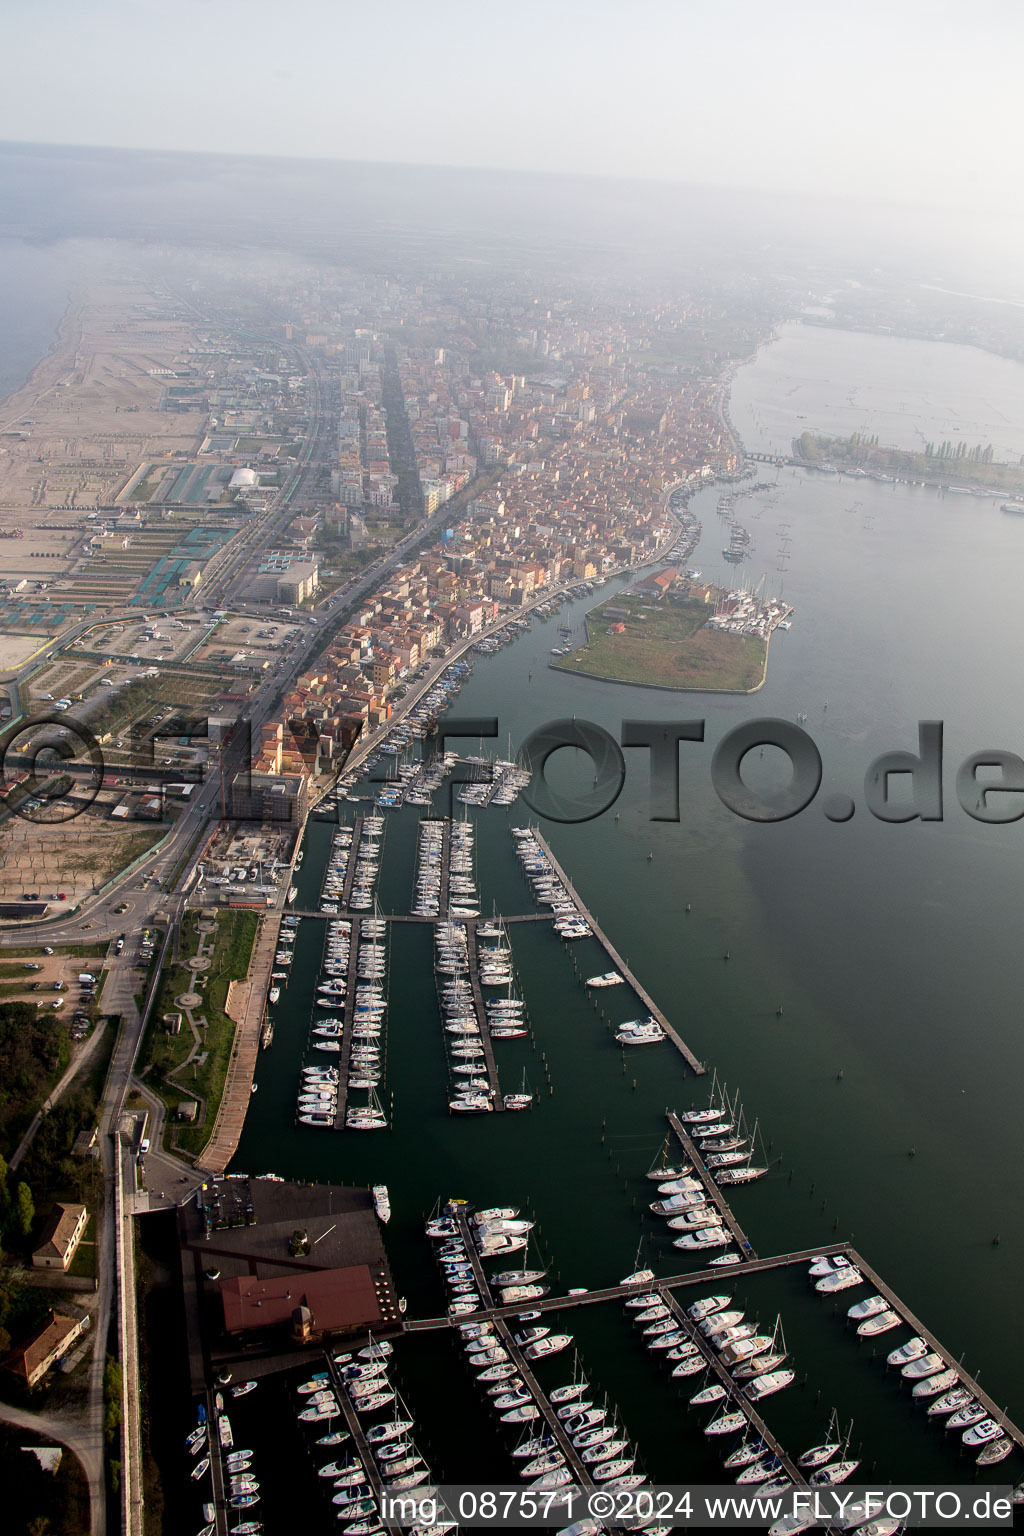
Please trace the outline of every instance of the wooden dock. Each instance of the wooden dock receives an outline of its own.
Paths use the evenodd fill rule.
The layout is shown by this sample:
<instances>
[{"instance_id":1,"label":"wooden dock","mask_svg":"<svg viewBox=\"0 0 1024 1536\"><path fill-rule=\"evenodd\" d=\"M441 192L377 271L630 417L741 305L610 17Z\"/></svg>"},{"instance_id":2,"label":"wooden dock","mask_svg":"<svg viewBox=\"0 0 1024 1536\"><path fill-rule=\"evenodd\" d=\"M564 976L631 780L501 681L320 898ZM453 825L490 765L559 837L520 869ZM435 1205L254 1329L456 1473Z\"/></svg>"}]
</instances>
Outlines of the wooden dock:
<instances>
[{"instance_id":1,"label":"wooden dock","mask_svg":"<svg viewBox=\"0 0 1024 1536\"><path fill-rule=\"evenodd\" d=\"M903 1319L928 1345L929 1349L940 1355L949 1365L957 1370L961 1382L985 1407L990 1417L1000 1424L1006 1436L1010 1438L1018 1449L1024 1449L1024 1432L1007 1417L1005 1407L1000 1407L960 1365L935 1337L870 1266L856 1250L848 1246L841 1250Z\"/></svg>"},{"instance_id":2,"label":"wooden dock","mask_svg":"<svg viewBox=\"0 0 1024 1536\"><path fill-rule=\"evenodd\" d=\"M328 1353L327 1361L333 1387L352 1440L352 1446L367 1472L367 1479L379 1508L383 1486L378 1468L341 1375L340 1368ZM401 1536L398 1528L384 1521L384 1528L393 1536ZM324 1447L330 1461L334 1458L335 1448Z\"/></svg>"},{"instance_id":3,"label":"wooden dock","mask_svg":"<svg viewBox=\"0 0 1024 1536\"><path fill-rule=\"evenodd\" d=\"M451 841L451 820L448 816L443 821L441 861L441 870L438 905L439 917L433 921L446 921L449 898Z\"/></svg>"},{"instance_id":4,"label":"wooden dock","mask_svg":"<svg viewBox=\"0 0 1024 1536\"><path fill-rule=\"evenodd\" d=\"M594 1485L579 1454L535 1377L528 1362L514 1342L511 1331L504 1321L497 1319L495 1325L496 1332L502 1340L502 1344L531 1395L573 1476L574 1483L588 1492L593 1490Z\"/></svg>"},{"instance_id":5,"label":"wooden dock","mask_svg":"<svg viewBox=\"0 0 1024 1536\"><path fill-rule=\"evenodd\" d=\"M660 1288L665 1303L673 1313L681 1328L698 1347L709 1369L717 1376L727 1393L725 1400L713 1406L713 1415L726 1411L742 1411L749 1425L762 1440L767 1448L777 1457L786 1473L796 1485L805 1486L806 1480L796 1464L769 1429L743 1391L742 1384L734 1381L721 1358L692 1321L688 1318L684 1309L668 1288Z\"/></svg>"},{"instance_id":6,"label":"wooden dock","mask_svg":"<svg viewBox=\"0 0 1024 1536\"><path fill-rule=\"evenodd\" d=\"M704 1186L709 1198L715 1206L737 1245L744 1261L756 1260L757 1255L743 1230L736 1219L721 1190L712 1176L698 1148L682 1123L674 1113L669 1112L667 1118L683 1149L686 1159L693 1163L694 1170Z\"/></svg>"},{"instance_id":7,"label":"wooden dock","mask_svg":"<svg viewBox=\"0 0 1024 1536\"><path fill-rule=\"evenodd\" d=\"M469 1259L477 1286L477 1290L481 1300L485 1302L488 1310L495 1310L488 1281L473 1236L473 1232L467 1216L460 1211L455 1219ZM472 1320L464 1317L455 1322Z\"/></svg>"},{"instance_id":8,"label":"wooden dock","mask_svg":"<svg viewBox=\"0 0 1024 1536\"><path fill-rule=\"evenodd\" d=\"M504 1111L505 1106L502 1098L485 1002L483 996L479 970L479 960L476 941L477 919L465 919L469 964L469 978L472 990L475 1011L480 1030L480 1042L483 1048L489 1084L493 1093L492 1102L494 1111Z\"/></svg>"},{"instance_id":9,"label":"wooden dock","mask_svg":"<svg viewBox=\"0 0 1024 1536\"><path fill-rule=\"evenodd\" d=\"M351 924L348 965L346 975L346 988L342 1021L341 1047L337 1057L339 1072L337 1106L333 1129L344 1130L347 1104L348 1080L352 1046L352 1033L356 990L358 982L358 951L361 921L359 916L352 916L347 919Z\"/></svg>"},{"instance_id":10,"label":"wooden dock","mask_svg":"<svg viewBox=\"0 0 1024 1536\"><path fill-rule=\"evenodd\" d=\"M552 1312L620 1300L647 1290L670 1291L711 1285L717 1291L724 1287L733 1289L737 1276L809 1263L827 1254L846 1253L850 1251L843 1242L796 1252L752 1260L746 1265L727 1268L708 1268L656 1279L647 1285L620 1285L587 1291L581 1294L542 1298L529 1301L530 1310ZM523 1303L481 1309L457 1321L492 1320L516 1316L523 1308ZM404 1329L412 1332L447 1328L454 1325L449 1318L405 1319Z\"/></svg>"},{"instance_id":11,"label":"wooden dock","mask_svg":"<svg viewBox=\"0 0 1024 1536\"><path fill-rule=\"evenodd\" d=\"M605 950L613 966L626 981L664 1031L695 1075L706 1075L706 1067L695 1055L642 985L575 892L568 877L559 864L548 844L539 831L534 830L534 835L583 920L589 925L593 933Z\"/></svg>"},{"instance_id":12,"label":"wooden dock","mask_svg":"<svg viewBox=\"0 0 1024 1536\"><path fill-rule=\"evenodd\" d=\"M353 818L352 829L352 838L346 867L346 871L341 900L338 902L340 912L347 912L354 881L354 877L357 864L362 832L363 818L360 814ZM332 914L320 914L327 917Z\"/></svg>"}]
</instances>

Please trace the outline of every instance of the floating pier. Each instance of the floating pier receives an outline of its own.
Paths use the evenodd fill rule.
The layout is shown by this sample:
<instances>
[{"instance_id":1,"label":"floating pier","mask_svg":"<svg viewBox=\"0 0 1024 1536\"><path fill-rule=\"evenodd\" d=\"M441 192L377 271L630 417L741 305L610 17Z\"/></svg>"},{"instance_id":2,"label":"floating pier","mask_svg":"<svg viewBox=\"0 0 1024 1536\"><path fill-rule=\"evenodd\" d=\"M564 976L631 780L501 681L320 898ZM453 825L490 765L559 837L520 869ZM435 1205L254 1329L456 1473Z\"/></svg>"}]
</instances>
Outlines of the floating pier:
<instances>
[{"instance_id":1,"label":"floating pier","mask_svg":"<svg viewBox=\"0 0 1024 1536\"><path fill-rule=\"evenodd\" d=\"M695 1075L706 1075L706 1067L695 1055L642 985L574 891L568 877L559 864L542 835L535 828L533 834L577 909L580 916L590 927L616 969L647 1008L651 1015L664 1031Z\"/></svg>"},{"instance_id":2,"label":"floating pier","mask_svg":"<svg viewBox=\"0 0 1024 1536\"><path fill-rule=\"evenodd\" d=\"M333 1129L344 1130L347 1104L348 1080L351 1055L355 1000L358 978L358 951L361 920L359 916L352 916L347 919L351 924L341 1044L338 1060L339 1072L337 1106Z\"/></svg>"},{"instance_id":3,"label":"floating pier","mask_svg":"<svg viewBox=\"0 0 1024 1536\"><path fill-rule=\"evenodd\" d=\"M356 1453L362 1462L367 1475L367 1479L379 1508L382 1489L382 1481L370 1447L365 1437L359 1417L354 1408L338 1367L329 1353L327 1359L333 1386ZM400 1536L399 1528L386 1522L382 1522L386 1530L393 1536Z\"/></svg>"},{"instance_id":4,"label":"floating pier","mask_svg":"<svg viewBox=\"0 0 1024 1536\"><path fill-rule=\"evenodd\" d=\"M1013 1441L1017 1449L1024 1449L1024 1432L1007 1417L1006 1413L954 1359L952 1355L912 1312L899 1297L881 1278L854 1248L845 1245L842 1251L901 1317L928 1345L929 1349L941 1355L951 1368L956 1368L961 1384L968 1389L987 1410L990 1417L999 1423L1004 1434Z\"/></svg>"},{"instance_id":5,"label":"floating pier","mask_svg":"<svg viewBox=\"0 0 1024 1536\"><path fill-rule=\"evenodd\" d=\"M726 1390L727 1396L724 1403L715 1406L743 1412L750 1426L778 1459L786 1473L795 1485L806 1486L806 1478L767 1426L743 1391L742 1384L734 1381L722 1360L686 1314L683 1308L667 1287L659 1287L663 1300L674 1314L682 1329L697 1346L709 1368L715 1373Z\"/></svg>"},{"instance_id":6,"label":"floating pier","mask_svg":"<svg viewBox=\"0 0 1024 1536\"><path fill-rule=\"evenodd\" d=\"M451 834L451 820L448 816L443 821L441 860L441 872L438 902L438 914L446 914L448 909L450 876ZM435 921L444 920L439 916Z\"/></svg>"},{"instance_id":7,"label":"floating pier","mask_svg":"<svg viewBox=\"0 0 1024 1536\"><path fill-rule=\"evenodd\" d=\"M756 1260L757 1255L745 1233L736 1219L721 1190L712 1176L700 1152L684 1126L675 1114L670 1112L667 1118L683 1149L686 1159L693 1163L694 1170L704 1186L709 1198L715 1206L737 1245L744 1261Z\"/></svg>"},{"instance_id":8,"label":"floating pier","mask_svg":"<svg viewBox=\"0 0 1024 1536\"><path fill-rule=\"evenodd\" d=\"M505 1106L501 1094L497 1068L489 1026L488 1018L480 980L476 935L477 919L463 919L466 927L469 965L469 978L472 990L475 1011L480 1030L480 1042L483 1048L489 1084L493 1092L493 1111L504 1111Z\"/></svg>"},{"instance_id":9,"label":"floating pier","mask_svg":"<svg viewBox=\"0 0 1024 1536\"><path fill-rule=\"evenodd\" d=\"M594 1485L580 1456L531 1370L529 1363L515 1344L510 1330L504 1321L497 1319L495 1325L496 1331L502 1340L502 1344L532 1397L568 1466L573 1474L574 1483L588 1492L593 1490Z\"/></svg>"},{"instance_id":10,"label":"floating pier","mask_svg":"<svg viewBox=\"0 0 1024 1536\"><path fill-rule=\"evenodd\" d=\"M472 1268L479 1296L488 1304L488 1310L495 1311L489 1285L475 1242L467 1215L459 1211L455 1218ZM456 1324L460 1321L469 1321L470 1316L454 1320ZM478 1314L472 1314L473 1319Z\"/></svg>"},{"instance_id":11,"label":"floating pier","mask_svg":"<svg viewBox=\"0 0 1024 1536\"><path fill-rule=\"evenodd\" d=\"M353 818L352 829L352 837L346 867L346 871L341 900L339 902L339 914L347 912L357 865L364 818L360 815ZM320 914L328 917L334 914Z\"/></svg>"}]
</instances>

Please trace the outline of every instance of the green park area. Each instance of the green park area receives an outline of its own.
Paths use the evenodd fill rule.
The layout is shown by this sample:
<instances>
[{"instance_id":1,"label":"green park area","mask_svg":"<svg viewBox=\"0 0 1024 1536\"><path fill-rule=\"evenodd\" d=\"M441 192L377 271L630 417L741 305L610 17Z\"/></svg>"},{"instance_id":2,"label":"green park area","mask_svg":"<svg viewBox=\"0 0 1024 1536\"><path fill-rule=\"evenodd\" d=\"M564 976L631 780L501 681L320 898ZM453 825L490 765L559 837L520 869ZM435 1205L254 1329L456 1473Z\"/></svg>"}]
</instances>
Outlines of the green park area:
<instances>
[{"instance_id":1,"label":"green park area","mask_svg":"<svg viewBox=\"0 0 1024 1536\"><path fill-rule=\"evenodd\" d=\"M587 613L587 644L551 664L559 669L584 676L664 688L750 693L762 684L766 662L766 643L759 639L708 629L705 624L714 607L702 598L669 593L660 599L634 593L619 594Z\"/></svg>"},{"instance_id":2,"label":"green park area","mask_svg":"<svg viewBox=\"0 0 1024 1536\"><path fill-rule=\"evenodd\" d=\"M140 1058L140 1073L149 1088L163 1099L172 1117L181 1102L192 1100L200 1106L195 1123L173 1128L171 1148L186 1154L197 1154L208 1141L221 1099L236 1027L225 1011L229 983L246 977L259 917L252 911L220 912L214 920L216 933L203 932L205 920L200 913L190 913L182 925L177 956L166 966L154 1004ZM187 1010L175 1000L191 993L200 999ZM188 962L201 953L209 964L195 972ZM188 1022L190 1012L196 1029ZM175 1032L174 1015L180 1024Z\"/></svg>"}]
</instances>

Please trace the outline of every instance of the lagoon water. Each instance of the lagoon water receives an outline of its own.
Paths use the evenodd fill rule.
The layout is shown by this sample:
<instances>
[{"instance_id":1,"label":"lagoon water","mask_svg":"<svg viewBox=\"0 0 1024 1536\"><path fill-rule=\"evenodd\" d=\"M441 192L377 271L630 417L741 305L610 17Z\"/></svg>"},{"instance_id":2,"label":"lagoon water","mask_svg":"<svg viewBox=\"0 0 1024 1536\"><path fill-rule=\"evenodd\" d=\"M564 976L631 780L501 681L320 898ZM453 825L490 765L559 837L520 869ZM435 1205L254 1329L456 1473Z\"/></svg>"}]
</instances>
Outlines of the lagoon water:
<instances>
[{"instance_id":1,"label":"lagoon water","mask_svg":"<svg viewBox=\"0 0 1024 1536\"><path fill-rule=\"evenodd\" d=\"M743 494L734 513L753 535L744 576L794 605L793 628L773 638L766 686L752 697L675 694L569 677L547 666L561 625L578 632L592 598L575 602L493 657L479 658L450 715L499 717L499 756L546 722L575 713L619 734L622 719L705 719L705 741L681 746L679 823L650 821L646 753L628 748L626 785L613 810L579 826L540 824L587 904L690 1044L757 1118L773 1172L733 1200L757 1250L766 1255L849 1237L921 1319L1017 1415L1024 1347L1015 1324L1024 1241L1018 1222L1022 952L1018 932L1024 842L1020 824L981 827L960 808L953 790L956 765L982 747L1024 748L1017 670L1022 624L1016 577L1024 557L1024 521L1001 514L997 501L762 466L766 487ZM668 1046L623 1057L577 977L606 968L595 941L565 948L540 924L514 926L511 939L535 1038L498 1047L503 1088L518 1087L523 1070L540 1101L529 1115L450 1118L427 928L392 926L388 1069L395 1128L388 1135L332 1135L291 1125L296 1076L308 1026L322 925L307 919L235 1165L248 1171L390 1185L393 1211L386 1248L411 1316L437 1316L444 1302L420 1224L438 1196L521 1205L539 1221L539 1244L558 1286L611 1284L641 1260L665 1274L689 1267L644 1208L653 1191L643 1176L664 1135L663 1109L704 1102L711 1079L694 1080ZM1024 396L1024 368L939 344L915 394L904 343L809 328L764 350L733 382L732 421L750 449L783 448L804 426L837 429L849 393L871 431L873 375L880 418L893 422L892 391L906 398L914 432L941 438L958 419L971 435L1024 448L1004 406ZM867 1471L897 1479L968 1478L974 1469L884 1375L875 1351L843 1331L844 1306L810 1296L803 1273L729 1277L742 1301L771 1325L779 1311L801 1385L770 1401L765 1417L795 1452L819 1437L832 1404L855 1424ZM563 1313L596 1385L616 1400L653 1476L714 1479L718 1466L684 1407L662 1367L641 1349L617 1306ZM719 802L710 779L711 752L728 730L752 719L801 717L823 760L823 789L803 814L777 825L747 823ZM508 1475L507 1436L482 1417L450 1341L438 1334L403 1344L398 1373L431 1442L433 1467L448 1476ZM916 749L918 720L945 722L944 820L888 825L865 811L864 780L879 753ZM482 911L532 911L507 826L530 819L522 805L475 814ZM384 913L410 910L416 811L388 815L379 899ZM693 500L705 530L692 562L714 579L736 581L720 558L724 529L713 488ZM331 827L311 821L297 905L315 905ZM821 807L830 792L853 797L853 820L830 823ZM614 1020L637 1013L635 1002L617 989L597 1000ZM750 784L780 782L776 752L752 763ZM555 766L564 782L587 782L585 760ZM570 1375L565 1355L541 1372L550 1386ZM997 1481L1020 1480L1016 1459L988 1474ZM833 380L818 409L808 379ZM446 1394L444 1424L434 1390L442 1372Z\"/></svg>"},{"instance_id":2,"label":"lagoon water","mask_svg":"<svg viewBox=\"0 0 1024 1536\"><path fill-rule=\"evenodd\" d=\"M51 345L58 324L67 306L69 288L74 268L66 246L42 244L0 237L0 401L20 386Z\"/></svg>"}]
</instances>

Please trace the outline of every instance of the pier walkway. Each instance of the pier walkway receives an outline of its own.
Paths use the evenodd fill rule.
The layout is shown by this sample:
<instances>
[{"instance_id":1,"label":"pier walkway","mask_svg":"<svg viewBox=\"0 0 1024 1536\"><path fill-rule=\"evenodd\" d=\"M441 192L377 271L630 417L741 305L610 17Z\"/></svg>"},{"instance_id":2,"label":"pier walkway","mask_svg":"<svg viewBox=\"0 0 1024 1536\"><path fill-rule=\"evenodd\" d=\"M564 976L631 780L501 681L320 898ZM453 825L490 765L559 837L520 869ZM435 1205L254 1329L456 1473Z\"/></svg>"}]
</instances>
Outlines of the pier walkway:
<instances>
[{"instance_id":1,"label":"pier walkway","mask_svg":"<svg viewBox=\"0 0 1024 1536\"><path fill-rule=\"evenodd\" d=\"M569 895L581 917L588 925L606 952L614 967L626 981L664 1031L695 1075L705 1075L707 1069L685 1042L612 944L610 940L576 894L568 877L556 859L548 844L538 830L534 829L534 836Z\"/></svg>"},{"instance_id":2,"label":"pier walkway","mask_svg":"<svg viewBox=\"0 0 1024 1536\"><path fill-rule=\"evenodd\" d=\"M340 1372L340 1368L328 1353L327 1361L333 1387L350 1435L353 1448L367 1473L367 1481L379 1506L383 1486L378 1467L364 1433L359 1417L354 1408ZM400 1536L399 1528L383 1521L384 1527L392 1536ZM324 1447L328 1460L334 1460L337 1447ZM328 1420L329 1425L333 1425L333 1420ZM340 1511L338 1518L342 1518Z\"/></svg>"},{"instance_id":3,"label":"pier walkway","mask_svg":"<svg viewBox=\"0 0 1024 1536\"><path fill-rule=\"evenodd\" d=\"M494 1311L493 1300L488 1281L474 1240L473 1231L466 1214L460 1212L455 1219L472 1268L479 1296L487 1304L486 1311ZM455 1320L456 1322L474 1320L478 1314L473 1314L472 1319L464 1317Z\"/></svg>"},{"instance_id":4,"label":"pier walkway","mask_svg":"<svg viewBox=\"0 0 1024 1536\"><path fill-rule=\"evenodd\" d=\"M675 1114L671 1112L666 1116L683 1149L686 1159L691 1162L707 1193L739 1248L742 1258L746 1261L757 1259L757 1255L733 1213L721 1190L712 1176L698 1148L682 1123Z\"/></svg>"},{"instance_id":5,"label":"pier walkway","mask_svg":"<svg viewBox=\"0 0 1024 1536\"><path fill-rule=\"evenodd\" d=\"M472 990L475 1011L480 1030L480 1043L483 1048L489 1085L493 1093L492 1103L495 1111L504 1111L505 1106L501 1094L497 1068L481 984L476 936L477 919L464 919L467 932L469 979Z\"/></svg>"},{"instance_id":6,"label":"pier walkway","mask_svg":"<svg viewBox=\"0 0 1024 1536\"><path fill-rule=\"evenodd\" d=\"M348 1080L352 1046L352 1033L358 973L358 953L361 919L356 915L348 919L351 924L348 965L346 975L346 988L342 1021L342 1031L338 1061L339 1072L337 1106L333 1129L338 1130L344 1129L347 1104Z\"/></svg>"},{"instance_id":7,"label":"pier walkway","mask_svg":"<svg viewBox=\"0 0 1024 1536\"><path fill-rule=\"evenodd\" d=\"M838 1243L766 1258L755 1259L742 1266L715 1267L659 1278L645 1284L618 1285L576 1294L530 1300L529 1310L552 1312L620 1300L642 1293L710 1286L717 1292L733 1289L737 1278L757 1272L810 1263L825 1255L851 1252L845 1243ZM517 1316L524 1308L524 1303L480 1309L456 1320L445 1318L404 1320L404 1330L414 1332L448 1328L459 1322L476 1322Z\"/></svg>"},{"instance_id":8,"label":"pier walkway","mask_svg":"<svg viewBox=\"0 0 1024 1536\"><path fill-rule=\"evenodd\" d=\"M734 1380L718 1354L687 1315L669 1289L665 1288L662 1292L663 1300L673 1313L681 1328L699 1349L709 1369L717 1376L727 1393L726 1398L714 1406L713 1418L726 1411L738 1411L744 1414L750 1427L761 1439L765 1445L778 1459L786 1473L796 1485L806 1485L806 1480L796 1464L772 1433L744 1393L742 1385Z\"/></svg>"},{"instance_id":9,"label":"pier walkway","mask_svg":"<svg viewBox=\"0 0 1024 1536\"><path fill-rule=\"evenodd\" d=\"M451 818L445 817L443 821L441 860L441 872L438 901L438 919L425 919L429 921L446 921L448 908L450 877L451 832Z\"/></svg>"},{"instance_id":10,"label":"pier walkway","mask_svg":"<svg viewBox=\"0 0 1024 1536\"><path fill-rule=\"evenodd\" d=\"M990 1417L999 1423L1005 1435L1010 1438L1018 1449L1024 1449L1024 1432L1007 1417L1005 1407L1000 1407L954 1359L950 1353L871 1267L853 1247L845 1247L842 1251L903 1319L928 1345L929 1349L940 1355L952 1367L956 1368L960 1381L986 1408Z\"/></svg>"},{"instance_id":11,"label":"pier walkway","mask_svg":"<svg viewBox=\"0 0 1024 1536\"><path fill-rule=\"evenodd\" d=\"M535 1403L567 1466L572 1471L574 1483L589 1493L594 1486L587 1469L566 1431L532 1372L529 1363L513 1340L512 1333L506 1324L499 1318L495 1326L504 1347Z\"/></svg>"},{"instance_id":12,"label":"pier walkway","mask_svg":"<svg viewBox=\"0 0 1024 1536\"><path fill-rule=\"evenodd\" d=\"M338 904L340 913L347 913L355 876L362 834L363 818L360 814L353 818L352 829L352 837L346 866L346 870L341 899ZM326 916L332 914L320 914Z\"/></svg>"}]
</instances>

